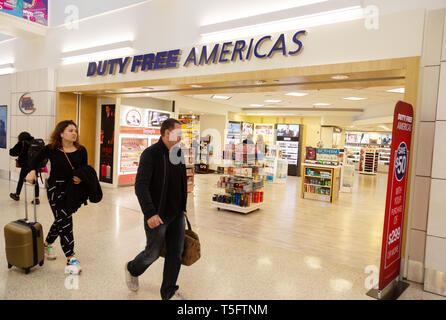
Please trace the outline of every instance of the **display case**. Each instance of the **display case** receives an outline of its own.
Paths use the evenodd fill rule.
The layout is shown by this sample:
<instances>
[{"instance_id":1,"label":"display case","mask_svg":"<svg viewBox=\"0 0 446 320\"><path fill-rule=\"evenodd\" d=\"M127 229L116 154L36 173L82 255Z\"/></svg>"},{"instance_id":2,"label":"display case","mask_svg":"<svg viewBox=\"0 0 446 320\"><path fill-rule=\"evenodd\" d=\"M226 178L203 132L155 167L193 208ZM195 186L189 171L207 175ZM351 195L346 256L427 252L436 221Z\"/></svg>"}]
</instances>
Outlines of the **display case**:
<instances>
[{"instance_id":1,"label":"display case","mask_svg":"<svg viewBox=\"0 0 446 320\"><path fill-rule=\"evenodd\" d=\"M341 192L350 193L352 192L354 184L355 172L355 166L353 165L343 165L341 168L341 175L340 190Z\"/></svg>"},{"instance_id":2,"label":"display case","mask_svg":"<svg viewBox=\"0 0 446 320\"><path fill-rule=\"evenodd\" d=\"M379 153L378 149L374 148L362 148L361 151L359 170L359 172L362 174L372 175L376 175L378 171L378 165Z\"/></svg>"},{"instance_id":3,"label":"display case","mask_svg":"<svg viewBox=\"0 0 446 320\"><path fill-rule=\"evenodd\" d=\"M302 130L302 126L297 124L276 124L276 144L279 145L282 151L282 158L288 161L288 175L295 176L300 176L300 163L301 159L300 154L300 134Z\"/></svg>"},{"instance_id":4,"label":"display case","mask_svg":"<svg viewBox=\"0 0 446 320\"><path fill-rule=\"evenodd\" d=\"M301 195L303 199L308 199L322 201L331 203L335 201L339 198L340 182L340 166L318 165L304 163L303 166L304 177L302 178L301 191Z\"/></svg>"},{"instance_id":5,"label":"display case","mask_svg":"<svg viewBox=\"0 0 446 320\"><path fill-rule=\"evenodd\" d=\"M281 158L281 153L279 145L267 145L267 151L266 155L264 159L265 173L265 178L266 182L275 183L286 183L288 174L288 161Z\"/></svg>"}]
</instances>

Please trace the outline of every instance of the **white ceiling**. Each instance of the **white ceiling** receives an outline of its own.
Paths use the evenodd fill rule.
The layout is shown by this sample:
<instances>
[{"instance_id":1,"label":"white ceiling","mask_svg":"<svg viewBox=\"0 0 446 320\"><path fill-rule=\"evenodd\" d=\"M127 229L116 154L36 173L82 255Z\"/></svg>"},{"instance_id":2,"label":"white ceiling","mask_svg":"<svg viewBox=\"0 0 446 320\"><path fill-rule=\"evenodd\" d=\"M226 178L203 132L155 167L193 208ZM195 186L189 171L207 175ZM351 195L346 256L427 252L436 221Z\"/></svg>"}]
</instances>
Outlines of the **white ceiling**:
<instances>
[{"instance_id":1,"label":"white ceiling","mask_svg":"<svg viewBox=\"0 0 446 320\"><path fill-rule=\"evenodd\" d=\"M246 114L271 111L272 113L276 108L289 109L290 114L295 113L298 115L324 115L328 109L348 109L338 112L341 117L347 112L351 114L348 110L352 110L357 115L364 113L356 110L361 108L365 112L369 112L373 109L378 107L382 110L388 108L388 114L392 114L394 107L398 100L404 100L404 94L385 92L389 90L397 87L371 87L373 88L355 89L336 89L314 90L302 90L297 92L302 93L308 93L308 96L298 97L285 95L288 92L260 92L244 93L224 94L224 96L230 96L230 100L217 100L213 99L211 94L196 95L190 96L196 99L218 102L227 105L244 109ZM359 101L353 101L343 100L348 97L352 97L367 98L367 100ZM268 103L264 100L283 100L279 103ZM313 106L319 103L331 104L329 106ZM254 107L250 104L260 104L265 105L262 107ZM315 111L321 108L325 109L321 114ZM300 109L304 108L310 110L297 110L293 112L295 108Z\"/></svg>"}]
</instances>

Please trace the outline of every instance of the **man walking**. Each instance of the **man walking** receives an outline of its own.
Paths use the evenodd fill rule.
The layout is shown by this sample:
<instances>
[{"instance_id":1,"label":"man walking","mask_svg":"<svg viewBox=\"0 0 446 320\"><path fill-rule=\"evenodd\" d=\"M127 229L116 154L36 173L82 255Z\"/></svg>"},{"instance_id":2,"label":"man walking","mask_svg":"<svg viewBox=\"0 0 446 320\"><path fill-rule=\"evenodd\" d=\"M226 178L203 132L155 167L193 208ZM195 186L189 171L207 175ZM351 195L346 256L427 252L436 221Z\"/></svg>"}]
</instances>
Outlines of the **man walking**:
<instances>
[{"instance_id":1,"label":"man walking","mask_svg":"<svg viewBox=\"0 0 446 320\"><path fill-rule=\"evenodd\" d=\"M181 266L182 256L184 244L185 224L184 212L186 211L187 193L187 183L186 168L184 162L184 157L178 145L181 139L181 126L178 120L170 118L162 123L160 140L142 153L135 183L135 191L144 216L144 226L147 242L145 249L136 258L125 265L126 281L128 288L133 291L137 291L139 287L138 279L152 263L158 259L165 242L166 252L163 275L163 280L160 292L163 300L179 298L176 292L179 288L176 284Z\"/></svg>"}]
</instances>

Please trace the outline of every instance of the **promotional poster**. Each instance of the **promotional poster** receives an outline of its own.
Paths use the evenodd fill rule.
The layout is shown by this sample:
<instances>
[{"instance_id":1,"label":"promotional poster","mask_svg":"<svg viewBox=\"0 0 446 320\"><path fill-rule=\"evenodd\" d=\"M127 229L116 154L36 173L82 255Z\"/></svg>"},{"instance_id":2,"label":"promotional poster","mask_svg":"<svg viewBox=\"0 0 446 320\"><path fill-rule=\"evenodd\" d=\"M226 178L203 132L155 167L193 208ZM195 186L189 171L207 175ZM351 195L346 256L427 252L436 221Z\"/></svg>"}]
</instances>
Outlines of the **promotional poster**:
<instances>
[{"instance_id":1,"label":"promotional poster","mask_svg":"<svg viewBox=\"0 0 446 320\"><path fill-rule=\"evenodd\" d=\"M48 26L48 0L0 0L0 11L20 18L46 26Z\"/></svg>"},{"instance_id":2,"label":"promotional poster","mask_svg":"<svg viewBox=\"0 0 446 320\"><path fill-rule=\"evenodd\" d=\"M7 133L7 106L0 106L0 148L5 148L7 147L6 143Z\"/></svg>"},{"instance_id":3,"label":"promotional poster","mask_svg":"<svg viewBox=\"0 0 446 320\"><path fill-rule=\"evenodd\" d=\"M113 154L114 144L115 110L115 105L102 105L101 116L101 138L100 161L100 182L113 183Z\"/></svg>"}]
</instances>

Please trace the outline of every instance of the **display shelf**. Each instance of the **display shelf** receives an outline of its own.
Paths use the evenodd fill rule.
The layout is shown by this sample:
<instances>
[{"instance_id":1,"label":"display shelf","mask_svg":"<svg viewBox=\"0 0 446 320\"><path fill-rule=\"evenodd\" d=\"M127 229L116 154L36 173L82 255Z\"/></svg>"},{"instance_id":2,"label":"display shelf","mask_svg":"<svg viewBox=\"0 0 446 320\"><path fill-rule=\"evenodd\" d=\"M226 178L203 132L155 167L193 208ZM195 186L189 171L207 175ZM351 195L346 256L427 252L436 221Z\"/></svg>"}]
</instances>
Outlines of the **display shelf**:
<instances>
[{"instance_id":1,"label":"display shelf","mask_svg":"<svg viewBox=\"0 0 446 320\"><path fill-rule=\"evenodd\" d=\"M304 175L301 185L301 194L302 198L306 199L324 201L333 202L339 197L340 178L339 173L341 166L320 165L307 163L303 163ZM325 185L314 183L315 181L328 182L330 184ZM318 179L313 182L312 179Z\"/></svg>"},{"instance_id":2,"label":"display shelf","mask_svg":"<svg viewBox=\"0 0 446 320\"><path fill-rule=\"evenodd\" d=\"M361 149L361 154L360 161L359 170L361 174L376 175L378 171L378 161L380 154L378 149L376 148L363 148L365 149Z\"/></svg>"},{"instance_id":3,"label":"display shelf","mask_svg":"<svg viewBox=\"0 0 446 320\"><path fill-rule=\"evenodd\" d=\"M263 207L263 203L254 204L248 207L241 207L236 205L228 204L212 201L211 200L211 205L216 208L220 210L222 209L225 210L237 212L247 214L254 211L261 209Z\"/></svg>"}]
</instances>

